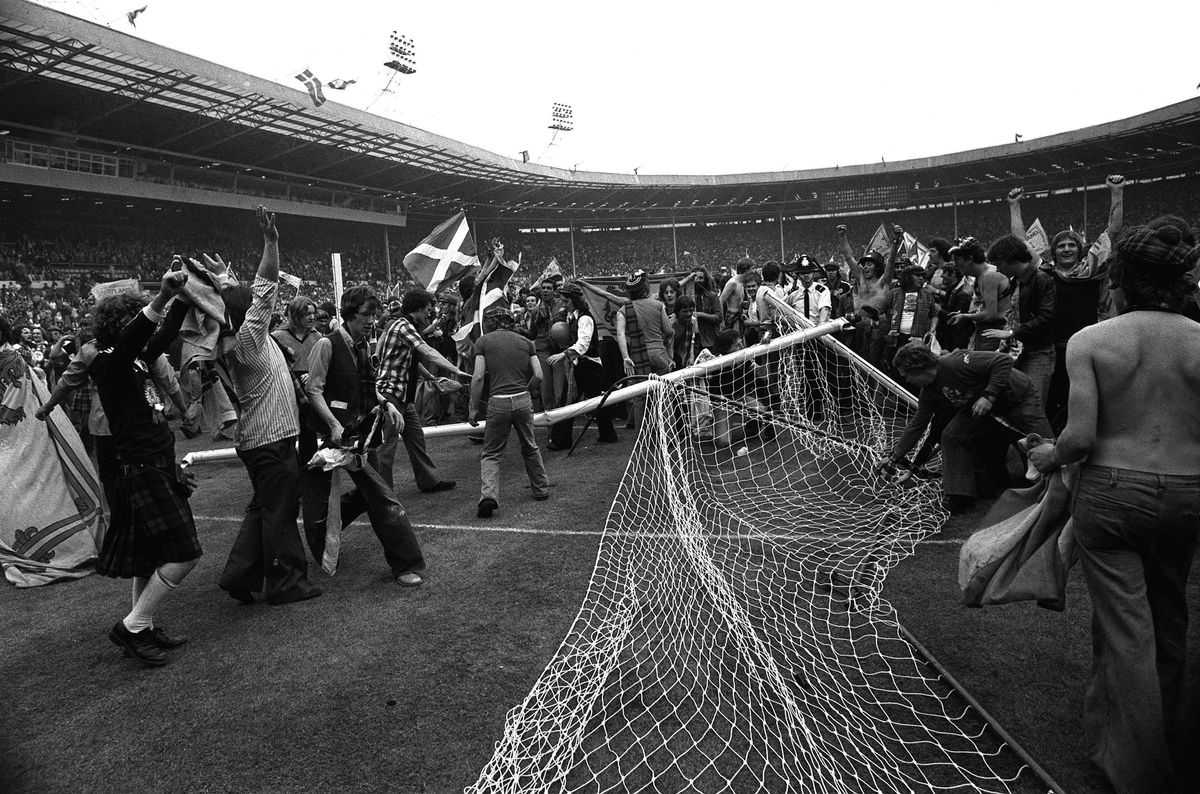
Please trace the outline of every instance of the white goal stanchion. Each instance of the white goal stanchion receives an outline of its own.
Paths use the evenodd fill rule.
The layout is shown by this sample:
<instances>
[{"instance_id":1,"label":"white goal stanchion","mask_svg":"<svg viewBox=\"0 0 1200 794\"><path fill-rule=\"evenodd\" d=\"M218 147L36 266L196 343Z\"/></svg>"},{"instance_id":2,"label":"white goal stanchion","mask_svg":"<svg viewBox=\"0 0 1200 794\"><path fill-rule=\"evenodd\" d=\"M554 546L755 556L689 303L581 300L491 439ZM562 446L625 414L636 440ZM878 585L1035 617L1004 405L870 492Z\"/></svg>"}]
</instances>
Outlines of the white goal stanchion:
<instances>
[{"instance_id":1,"label":"white goal stanchion","mask_svg":"<svg viewBox=\"0 0 1200 794\"><path fill-rule=\"evenodd\" d=\"M606 522L588 592L568 634L524 701L508 713L500 741L468 794L532 792L1004 792L1017 790L1024 764L928 664L907 638L882 590L889 571L944 521L936 482L905 489L871 469L913 410L911 396L897 393L818 338L841 328L827 325L801 336L791 333L735 362L649 383L646 418Z\"/></svg>"},{"instance_id":2,"label":"white goal stanchion","mask_svg":"<svg viewBox=\"0 0 1200 794\"><path fill-rule=\"evenodd\" d=\"M834 320L820 326L798 329L766 346L740 351L661 376L658 380L670 382L699 377L733 364L789 347L800 341L842 330L847 324L841 320ZM547 427L559 421L584 415L593 411L600 405L602 398L596 397L534 415L534 427ZM482 433L485 423L481 421L475 425L460 423L423 427L425 438L464 436ZM201 463L235 460L237 456L234 447L187 453L181 460L184 467ZM605 405L615 405L647 394L654 386L653 381L644 381L613 391L605 400Z\"/></svg>"}]
</instances>

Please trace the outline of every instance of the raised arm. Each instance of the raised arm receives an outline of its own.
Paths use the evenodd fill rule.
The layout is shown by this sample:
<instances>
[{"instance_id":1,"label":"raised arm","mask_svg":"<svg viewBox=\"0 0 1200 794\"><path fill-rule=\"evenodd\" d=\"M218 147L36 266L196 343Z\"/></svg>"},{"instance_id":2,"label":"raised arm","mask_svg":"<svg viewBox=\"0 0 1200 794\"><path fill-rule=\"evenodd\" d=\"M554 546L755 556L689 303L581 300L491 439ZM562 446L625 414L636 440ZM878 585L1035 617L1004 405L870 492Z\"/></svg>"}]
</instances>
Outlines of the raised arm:
<instances>
[{"instance_id":1,"label":"raised arm","mask_svg":"<svg viewBox=\"0 0 1200 794\"><path fill-rule=\"evenodd\" d=\"M1017 187L1009 191L1007 195L1006 200L1009 206L1010 222L1010 232L1019 239L1024 240L1026 231L1022 216L1021 204L1021 200L1023 196L1023 188Z\"/></svg>"},{"instance_id":2,"label":"raised arm","mask_svg":"<svg viewBox=\"0 0 1200 794\"><path fill-rule=\"evenodd\" d=\"M264 237L263 251L257 273L258 277L273 281L278 281L280 268L279 249L279 238L275 223L275 214L267 212L266 208L260 205L257 209L256 216Z\"/></svg>"},{"instance_id":3,"label":"raised arm","mask_svg":"<svg viewBox=\"0 0 1200 794\"><path fill-rule=\"evenodd\" d=\"M1124 177L1120 175L1109 175L1105 181L1110 190L1110 210L1107 229L1110 243L1114 245L1123 226L1123 199Z\"/></svg>"}]
</instances>

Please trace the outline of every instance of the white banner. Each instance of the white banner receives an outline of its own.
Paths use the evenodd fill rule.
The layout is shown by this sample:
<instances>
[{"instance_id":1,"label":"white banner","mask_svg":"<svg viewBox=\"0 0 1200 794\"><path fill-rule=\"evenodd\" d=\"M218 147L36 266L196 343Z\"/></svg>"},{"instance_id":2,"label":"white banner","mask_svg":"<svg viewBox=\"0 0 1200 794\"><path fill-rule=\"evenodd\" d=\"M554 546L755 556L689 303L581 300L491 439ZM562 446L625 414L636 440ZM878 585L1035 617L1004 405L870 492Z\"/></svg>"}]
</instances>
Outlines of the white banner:
<instances>
[{"instance_id":1,"label":"white banner","mask_svg":"<svg viewBox=\"0 0 1200 794\"><path fill-rule=\"evenodd\" d=\"M301 279L297 276L285 272L281 270L279 274L280 280L292 286L295 290L299 291L301 287Z\"/></svg>"},{"instance_id":2,"label":"white banner","mask_svg":"<svg viewBox=\"0 0 1200 794\"><path fill-rule=\"evenodd\" d=\"M1049 239L1039 219L1035 219L1025 233L1025 240L1026 244L1035 257L1040 257L1042 253L1049 249Z\"/></svg>"},{"instance_id":3,"label":"white banner","mask_svg":"<svg viewBox=\"0 0 1200 794\"><path fill-rule=\"evenodd\" d=\"M108 297L130 291L140 291L140 286L138 280L134 278L123 279L94 285L91 290L91 294L94 300L98 302Z\"/></svg>"},{"instance_id":4,"label":"white banner","mask_svg":"<svg viewBox=\"0 0 1200 794\"><path fill-rule=\"evenodd\" d=\"M340 319L340 301L343 290L343 277L340 253L331 253L333 276L334 298L335 312Z\"/></svg>"}]
</instances>

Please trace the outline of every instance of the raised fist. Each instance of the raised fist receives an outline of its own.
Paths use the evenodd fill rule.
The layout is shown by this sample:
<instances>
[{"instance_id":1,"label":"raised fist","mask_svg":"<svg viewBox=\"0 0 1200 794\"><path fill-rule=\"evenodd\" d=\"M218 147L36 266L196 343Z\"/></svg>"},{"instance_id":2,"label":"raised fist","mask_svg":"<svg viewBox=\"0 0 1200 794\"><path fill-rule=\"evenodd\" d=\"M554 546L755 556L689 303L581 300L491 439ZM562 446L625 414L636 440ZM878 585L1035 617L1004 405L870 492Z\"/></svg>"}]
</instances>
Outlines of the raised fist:
<instances>
[{"instance_id":1,"label":"raised fist","mask_svg":"<svg viewBox=\"0 0 1200 794\"><path fill-rule=\"evenodd\" d=\"M188 275L187 271L171 271L164 275L161 282L161 291L165 294L173 296L179 294L188 279Z\"/></svg>"},{"instance_id":2,"label":"raised fist","mask_svg":"<svg viewBox=\"0 0 1200 794\"><path fill-rule=\"evenodd\" d=\"M904 230L901 225L896 224L892 226L894 238L903 240L905 234Z\"/></svg>"},{"instance_id":3,"label":"raised fist","mask_svg":"<svg viewBox=\"0 0 1200 794\"><path fill-rule=\"evenodd\" d=\"M1109 175L1106 179L1106 183L1110 188L1115 187L1122 186L1125 180L1125 178L1121 175Z\"/></svg>"},{"instance_id":4,"label":"raised fist","mask_svg":"<svg viewBox=\"0 0 1200 794\"><path fill-rule=\"evenodd\" d=\"M1007 195L1007 200L1009 204L1014 204L1019 202L1023 196L1023 188L1017 187L1009 191Z\"/></svg>"},{"instance_id":5,"label":"raised fist","mask_svg":"<svg viewBox=\"0 0 1200 794\"><path fill-rule=\"evenodd\" d=\"M835 230L838 235L843 237L847 235L848 230L846 224L839 224Z\"/></svg>"}]
</instances>

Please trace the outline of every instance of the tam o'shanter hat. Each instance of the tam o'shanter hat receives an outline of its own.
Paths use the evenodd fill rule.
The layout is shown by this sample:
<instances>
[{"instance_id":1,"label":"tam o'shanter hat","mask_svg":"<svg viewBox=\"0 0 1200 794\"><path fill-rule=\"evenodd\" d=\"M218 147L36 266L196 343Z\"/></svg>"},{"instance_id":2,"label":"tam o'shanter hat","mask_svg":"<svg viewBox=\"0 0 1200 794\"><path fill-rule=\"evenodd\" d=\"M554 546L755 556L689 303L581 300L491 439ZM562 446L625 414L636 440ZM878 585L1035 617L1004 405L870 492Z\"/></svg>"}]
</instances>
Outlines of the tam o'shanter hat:
<instances>
[{"instance_id":1,"label":"tam o'shanter hat","mask_svg":"<svg viewBox=\"0 0 1200 794\"><path fill-rule=\"evenodd\" d=\"M644 286L648 286L649 280L648 275L645 270L637 269L630 274L626 280L625 286L631 289Z\"/></svg>"}]
</instances>

